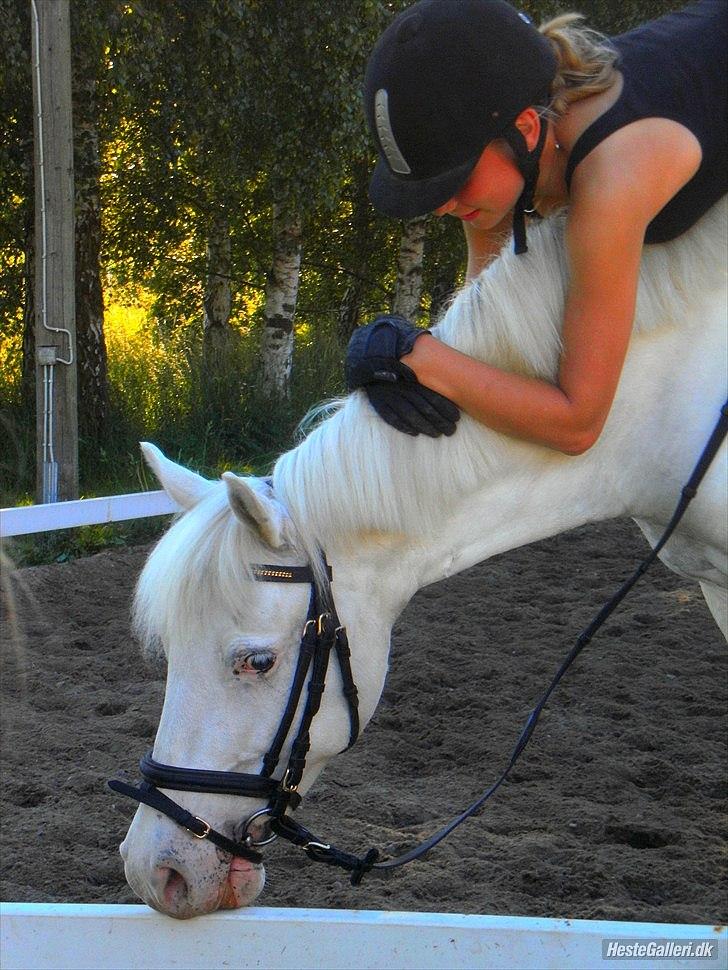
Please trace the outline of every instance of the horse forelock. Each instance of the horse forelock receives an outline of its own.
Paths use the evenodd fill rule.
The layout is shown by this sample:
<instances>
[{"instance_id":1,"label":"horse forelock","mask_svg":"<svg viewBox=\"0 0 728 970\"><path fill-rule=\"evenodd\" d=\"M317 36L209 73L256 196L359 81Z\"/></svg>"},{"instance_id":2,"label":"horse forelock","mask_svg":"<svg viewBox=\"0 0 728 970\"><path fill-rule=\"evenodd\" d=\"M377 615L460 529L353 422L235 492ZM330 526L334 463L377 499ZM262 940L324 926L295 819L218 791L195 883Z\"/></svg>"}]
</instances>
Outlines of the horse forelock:
<instances>
[{"instance_id":1,"label":"horse forelock","mask_svg":"<svg viewBox=\"0 0 728 970\"><path fill-rule=\"evenodd\" d=\"M235 621L242 622L256 591L251 564L275 559L249 527L238 520L230 507L226 488L221 481L199 504L176 520L153 549L139 578L134 599L133 620L134 629L145 653L157 653L172 643L199 642L208 629L211 616L225 615Z\"/></svg>"},{"instance_id":2,"label":"horse forelock","mask_svg":"<svg viewBox=\"0 0 728 970\"><path fill-rule=\"evenodd\" d=\"M364 530L417 536L431 535L453 504L483 486L493 472L511 460L523 461L523 449L516 449L504 438L463 415L456 434L449 438L407 437L388 426L373 412L361 390L344 399L335 413L313 430L298 447L280 457L274 469L274 489L291 513L306 548L312 552L317 544L354 543ZM529 228L529 252L518 257L507 248L481 275L461 289L434 331L436 337L472 356L507 369L552 380L556 377L561 349L561 330L568 279L568 262L564 245L565 213ZM635 333L644 334L666 325L679 325L695 302L695 295L725 285L727 204L724 198L689 232L669 243L644 247L634 326Z\"/></svg>"}]
</instances>

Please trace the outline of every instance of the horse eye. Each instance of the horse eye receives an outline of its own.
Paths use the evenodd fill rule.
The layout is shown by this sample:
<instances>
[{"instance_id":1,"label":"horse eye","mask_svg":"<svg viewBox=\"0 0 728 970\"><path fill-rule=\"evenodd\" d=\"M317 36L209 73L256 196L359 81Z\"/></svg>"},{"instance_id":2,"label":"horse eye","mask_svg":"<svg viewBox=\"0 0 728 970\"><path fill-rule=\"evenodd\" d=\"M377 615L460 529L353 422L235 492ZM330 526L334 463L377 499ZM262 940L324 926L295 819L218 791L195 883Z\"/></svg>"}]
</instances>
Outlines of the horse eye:
<instances>
[{"instance_id":1,"label":"horse eye","mask_svg":"<svg viewBox=\"0 0 728 970\"><path fill-rule=\"evenodd\" d=\"M236 676L253 673L267 673L274 665L276 660L276 656L272 651L266 650L260 650L238 655L234 660L233 665L233 674Z\"/></svg>"}]
</instances>

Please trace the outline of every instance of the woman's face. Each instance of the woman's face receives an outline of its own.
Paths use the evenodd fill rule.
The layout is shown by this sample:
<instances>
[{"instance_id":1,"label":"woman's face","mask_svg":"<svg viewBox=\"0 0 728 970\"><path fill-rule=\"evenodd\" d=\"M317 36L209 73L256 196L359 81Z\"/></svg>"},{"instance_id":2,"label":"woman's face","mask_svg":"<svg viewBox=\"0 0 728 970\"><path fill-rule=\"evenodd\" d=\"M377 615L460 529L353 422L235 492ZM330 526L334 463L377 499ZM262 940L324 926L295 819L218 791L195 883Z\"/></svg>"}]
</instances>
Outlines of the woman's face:
<instances>
[{"instance_id":1,"label":"woman's face","mask_svg":"<svg viewBox=\"0 0 728 970\"><path fill-rule=\"evenodd\" d=\"M524 180L516 167L512 152L504 140L496 140L485 148L467 181L449 201L434 211L436 216L451 215L472 224L479 229L488 230L498 225L514 207L523 190Z\"/></svg>"}]
</instances>

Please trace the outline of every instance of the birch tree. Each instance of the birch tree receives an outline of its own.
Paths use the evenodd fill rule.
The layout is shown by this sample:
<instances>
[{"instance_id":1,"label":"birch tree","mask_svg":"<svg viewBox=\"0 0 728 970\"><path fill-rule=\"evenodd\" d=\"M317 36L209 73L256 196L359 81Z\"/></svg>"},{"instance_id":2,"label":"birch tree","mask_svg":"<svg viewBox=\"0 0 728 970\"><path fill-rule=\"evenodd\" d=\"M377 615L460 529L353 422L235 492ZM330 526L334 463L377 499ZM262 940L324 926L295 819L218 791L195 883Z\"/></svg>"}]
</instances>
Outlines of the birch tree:
<instances>
[{"instance_id":1,"label":"birch tree","mask_svg":"<svg viewBox=\"0 0 728 970\"><path fill-rule=\"evenodd\" d=\"M294 338L293 327L299 282L302 248L301 218L299 212L276 208L274 224L274 247L271 270L266 291L262 345L262 375L264 391L270 395L286 397L290 396L290 381Z\"/></svg>"},{"instance_id":2,"label":"birch tree","mask_svg":"<svg viewBox=\"0 0 728 970\"><path fill-rule=\"evenodd\" d=\"M360 87L368 54L387 18L386 11L377 0L352 0L345 5L338 0L271 0L257 9L260 60L256 67L262 97L256 106L258 125L267 132L267 152L264 158L268 189L274 206L274 242L266 301L262 372L265 391L288 397L295 332L293 324L301 264L301 224L307 217L330 218L339 202L348 159L366 153L367 137L360 101Z\"/></svg>"},{"instance_id":3,"label":"birch tree","mask_svg":"<svg viewBox=\"0 0 728 970\"><path fill-rule=\"evenodd\" d=\"M402 229L397 266L397 274L392 309L394 313L398 313L414 322L420 314L423 276L423 263L428 222L428 216L411 219L405 222Z\"/></svg>"}]
</instances>

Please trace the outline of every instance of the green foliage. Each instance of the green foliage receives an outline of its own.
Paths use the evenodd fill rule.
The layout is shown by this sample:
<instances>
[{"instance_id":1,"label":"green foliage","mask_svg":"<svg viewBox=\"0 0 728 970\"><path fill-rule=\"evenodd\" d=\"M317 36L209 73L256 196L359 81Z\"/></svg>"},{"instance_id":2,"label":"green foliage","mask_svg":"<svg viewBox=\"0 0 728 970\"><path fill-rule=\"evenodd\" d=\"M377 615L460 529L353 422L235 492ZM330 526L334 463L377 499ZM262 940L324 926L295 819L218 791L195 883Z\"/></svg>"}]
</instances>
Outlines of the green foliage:
<instances>
[{"instance_id":1,"label":"green foliage","mask_svg":"<svg viewBox=\"0 0 728 970\"><path fill-rule=\"evenodd\" d=\"M523 0L516 6L525 11L537 25L564 12L577 12L584 15L587 26L610 35L615 35L671 11L679 9L685 5L681 0L620 0L619 4L611 0L579 0L573 3L565 3L560 0Z\"/></svg>"},{"instance_id":2,"label":"green foliage","mask_svg":"<svg viewBox=\"0 0 728 970\"><path fill-rule=\"evenodd\" d=\"M169 517L165 516L112 524L84 527L47 533L37 536L17 537L2 544L3 552L16 568L55 562L60 563L90 555L111 547L120 547L152 542L165 530L169 522Z\"/></svg>"},{"instance_id":3,"label":"green foliage","mask_svg":"<svg viewBox=\"0 0 728 970\"><path fill-rule=\"evenodd\" d=\"M228 466L263 468L293 440L299 418L318 400L340 393L343 350L351 325L390 307L401 224L378 215L367 201L366 188L375 157L362 112L360 88L368 53L390 19L410 3L400 0L71 0L74 70L77 81L92 81L98 110L103 221L102 270L108 311L106 325L112 434L104 448L81 440L81 480L86 494L137 488L141 474L137 441L150 437L180 460L215 471ZM9 503L33 489L34 419L21 393L25 255L33 224L32 115L29 2L0 0L4 37L0 75L0 198L0 361L3 372L0 384L0 491ZM274 203L294 206L304 215L304 247L296 317L296 343L290 401L270 403L261 388L259 350L266 279L271 262ZM230 349L224 362L212 372L204 365L202 325L208 238L220 213L230 227L232 308ZM459 225L448 219L430 222L424 270L425 307L437 303L463 275L465 250ZM577 5L591 25L613 34L682 4L666 0L584 0ZM142 299L146 314L142 327L130 330L111 324L113 308ZM558 0L525 0L521 5L538 22L570 7Z\"/></svg>"},{"instance_id":4,"label":"green foliage","mask_svg":"<svg viewBox=\"0 0 728 970\"><path fill-rule=\"evenodd\" d=\"M3 25L3 47L0 65L0 199L4 200L0 208L0 339L19 335L22 324L24 250L32 216L29 201L32 190L32 105L30 60L28 54L30 32L29 5L15 0L0 0L0 21Z\"/></svg>"}]
</instances>

